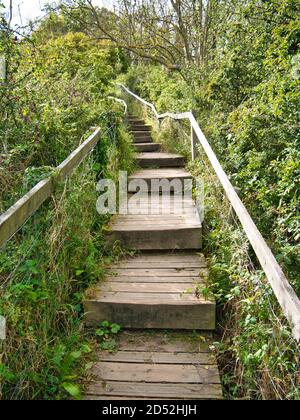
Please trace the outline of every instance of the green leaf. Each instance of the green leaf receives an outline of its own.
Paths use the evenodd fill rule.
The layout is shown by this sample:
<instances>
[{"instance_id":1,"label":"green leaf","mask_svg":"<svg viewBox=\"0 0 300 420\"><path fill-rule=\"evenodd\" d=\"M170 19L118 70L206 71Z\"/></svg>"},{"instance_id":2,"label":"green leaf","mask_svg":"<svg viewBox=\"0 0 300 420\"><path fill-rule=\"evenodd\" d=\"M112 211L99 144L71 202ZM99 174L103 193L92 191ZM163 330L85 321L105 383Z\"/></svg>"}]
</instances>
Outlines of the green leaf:
<instances>
[{"instance_id":1,"label":"green leaf","mask_svg":"<svg viewBox=\"0 0 300 420\"><path fill-rule=\"evenodd\" d=\"M85 271L86 270L76 270L76 273L75 273L77 277L81 276Z\"/></svg>"},{"instance_id":2,"label":"green leaf","mask_svg":"<svg viewBox=\"0 0 300 420\"><path fill-rule=\"evenodd\" d=\"M111 327L111 332L114 334L120 333L118 332L122 329L121 328L118 324L112 324Z\"/></svg>"},{"instance_id":3,"label":"green leaf","mask_svg":"<svg viewBox=\"0 0 300 420\"><path fill-rule=\"evenodd\" d=\"M69 383L63 383L62 386L65 390L66 391L74 398L79 400L81 397L81 392L79 386L75 384Z\"/></svg>"}]
</instances>

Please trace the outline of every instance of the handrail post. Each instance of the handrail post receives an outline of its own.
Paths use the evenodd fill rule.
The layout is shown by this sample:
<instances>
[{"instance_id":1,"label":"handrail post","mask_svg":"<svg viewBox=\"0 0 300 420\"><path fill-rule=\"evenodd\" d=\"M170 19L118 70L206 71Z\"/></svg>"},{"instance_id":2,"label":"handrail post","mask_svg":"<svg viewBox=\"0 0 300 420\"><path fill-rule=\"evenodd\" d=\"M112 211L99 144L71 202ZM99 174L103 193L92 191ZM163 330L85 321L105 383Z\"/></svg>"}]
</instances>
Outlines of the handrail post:
<instances>
[{"instance_id":1,"label":"handrail post","mask_svg":"<svg viewBox=\"0 0 300 420\"><path fill-rule=\"evenodd\" d=\"M197 157L198 153L197 144L197 137L194 129L192 123L191 126L191 145L192 157L192 161L195 161Z\"/></svg>"}]
</instances>

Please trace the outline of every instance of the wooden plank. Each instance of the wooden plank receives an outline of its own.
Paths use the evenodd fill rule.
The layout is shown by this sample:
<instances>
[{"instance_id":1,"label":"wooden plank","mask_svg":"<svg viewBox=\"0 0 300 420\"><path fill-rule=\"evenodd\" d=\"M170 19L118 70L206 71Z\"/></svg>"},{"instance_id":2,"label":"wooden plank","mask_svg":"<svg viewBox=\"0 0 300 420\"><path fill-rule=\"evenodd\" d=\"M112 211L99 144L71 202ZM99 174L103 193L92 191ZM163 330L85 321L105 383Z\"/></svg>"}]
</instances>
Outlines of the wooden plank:
<instances>
[{"instance_id":1,"label":"wooden plank","mask_svg":"<svg viewBox=\"0 0 300 420\"><path fill-rule=\"evenodd\" d=\"M44 180L39 183L24 196L19 200L13 206L0 216L0 249L18 230L34 213L45 201L46 199L50 197L53 191L53 180L49 178Z\"/></svg>"},{"instance_id":2,"label":"wooden plank","mask_svg":"<svg viewBox=\"0 0 300 420\"><path fill-rule=\"evenodd\" d=\"M64 162L57 167L57 180L62 181L72 172L74 168L78 166L84 159L93 149L98 142L100 138L100 128L97 128L91 136L85 141L73 152L71 154Z\"/></svg>"},{"instance_id":3,"label":"wooden plank","mask_svg":"<svg viewBox=\"0 0 300 420\"><path fill-rule=\"evenodd\" d=\"M130 249L139 250L174 250L176 249L189 250L193 249L198 250L202 248L202 231L201 227L190 227L174 229L174 227L167 230L156 230L152 229L141 231L142 230L133 231L129 231L123 228L114 232L107 232L105 236L107 246L112 246L116 243L118 243L122 246Z\"/></svg>"},{"instance_id":4,"label":"wooden plank","mask_svg":"<svg viewBox=\"0 0 300 420\"><path fill-rule=\"evenodd\" d=\"M196 289L200 284L200 278L198 283L172 283L168 284L146 283L138 283L130 282L132 283L117 282L108 282L110 281L105 282L101 285L99 289L103 292L129 292L133 293L139 292L146 293L160 293L158 294L167 293L182 293L186 292L191 293L195 293ZM202 282L202 288L204 285Z\"/></svg>"},{"instance_id":5,"label":"wooden plank","mask_svg":"<svg viewBox=\"0 0 300 420\"><path fill-rule=\"evenodd\" d=\"M143 126L142 129L137 129L135 126L131 133L136 137L150 136L149 135L151 136L151 130L146 128L147 127Z\"/></svg>"},{"instance_id":6,"label":"wooden plank","mask_svg":"<svg viewBox=\"0 0 300 420\"><path fill-rule=\"evenodd\" d=\"M133 135L143 133L149 133L147 134L151 135L151 128L150 126L146 126L137 124L133 124L132 126L131 124L131 132Z\"/></svg>"},{"instance_id":7,"label":"wooden plank","mask_svg":"<svg viewBox=\"0 0 300 420\"><path fill-rule=\"evenodd\" d=\"M161 146L160 144L156 143L138 143L134 145L137 152L157 152L160 150Z\"/></svg>"},{"instance_id":8,"label":"wooden plank","mask_svg":"<svg viewBox=\"0 0 300 420\"><path fill-rule=\"evenodd\" d=\"M200 225L191 221L185 221L174 219L169 224L163 224L150 222L142 224L136 224L132 221L120 222L114 224L111 229L114 232L131 232L134 234L137 232L145 233L151 232L151 236L153 231L159 234L170 231L174 234L180 234L180 230L189 229L201 229ZM174 224L176 224L176 229L174 229Z\"/></svg>"},{"instance_id":9,"label":"wooden plank","mask_svg":"<svg viewBox=\"0 0 300 420\"><path fill-rule=\"evenodd\" d=\"M119 339L118 347L120 351L133 351L135 352L140 351L144 352L149 351L153 352L176 353L206 353L211 352L209 348L213 341L210 335L207 333L202 332L197 336L191 333L183 332L169 331L168 333L156 332L154 334L151 332L135 332L125 331L120 334Z\"/></svg>"},{"instance_id":10,"label":"wooden plank","mask_svg":"<svg viewBox=\"0 0 300 420\"><path fill-rule=\"evenodd\" d=\"M179 300L171 302L153 303L153 297L149 302L139 301L128 302L128 300L114 302L110 299L106 301L94 300L88 297L84 302L84 308L85 312L84 319L85 323L90 326L99 326L99 323L106 320L112 323L116 323L120 325L124 328L137 329L171 329L211 331L215 329L216 321L216 307L215 302L202 302L190 301L180 302Z\"/></svg>"},{"instance_id":11,"label":"wooden plank","mask_svg":"<svg viewBox=\"0 0 300 420\"><path fill-rule=\"evenodd\" d=\"M211 384L220 384L220 379L217 367L210 365L205 366L201 365L196 366L192 365L169 365L167 364L151 365L151 370L147 364L146 364L101 362L95 364L93 371L95 378L104 381L119 381L122 377L122 381L129 382L156 383L168 383Z\"/></svg>"},{"instance_id":12,"label":"wooden plank","mask_svg":"<svg viewBox=\"0 0 300 420\"><path fill-rule=\"evenodd\" d=\"M114 397L97 395L88 395L83 399L86 401L128 401L132 400L137 401L141 400L154 401L160 400L161 399L156 398L152 398L132 397L124 397L118 396ZM169 398L162 398L162 400L169 400Z\"/></svg>"},{"instance_id":13,"label":"wooden plank","mask_svg":"<svg viewBox=\"0 0 300 420\"><path fill-rule=\"evenodd\" d=\"M172 159L177 159L184 160L184 157L181 155L169 153L161 152L159 153L146 153L148 154L142 153L138 154L135 156L139 159L144 159L142 158L149 159L157 160Z\"/></svg>"},{"instance_id":14,"label":"wooden plank","mask_svg":"<svg viewBox=\"0 0 300 420\"><path fill-rule=\"evenodd\" d=\"M138 283L166 283L170 284L175 283L188 283L192 282L194 283L198 283L208 278L208 270L204 270L197 276L182 276L178 277L172 276L166 277L168 276L159 276L155 277L145 276L138 277L140 276L108 276L107 281L111 283L117 282L122 283L129 283L133 282Z\"/></svg>"},{"instance_id":15,"label":"wooden plank","mask_svg":"<svg viewBox=\"0 0 300 420\"><path fill-rule=\"evenodd\" d=\"M136 171L134 174L129 177L129 179L135 179L139 178L144 179L167 179L186 178L191 180L192 176L189 172L184 169L180 168L165 168L163 169L145 169Z\"/></svg>"},{"instance_id":16,"label":"wooden plank","mask_svg":"<svg viewBox=\"0 0 300 420\"><path fill-rule=\"evenodd\" d=\"M53 193L55 184L52 178L48 178L39 183L9 209L0 216L0 246L1 248L35 212L45 201ZM56 168L55 175L55 181L63 181L77 165L78 166L81 162L93 148L100 138L100 129L98 129L80 146L60 165Z\"/></svg>"},{"instance_id":17,"label":"wooden plank","mask_svg":"<svg viewBox=\"0 0 300 420\"><path fill-rule=\"evenodd\" d=\"M112 269L118 268L117 269L121 268L125 269L128 268L151 269L177 269L200 268L206 268L206 263L200 260L193 262L182 262L178 261L170 262L165 262L163 261L157 262L149 260L148 262L144 261L135 260L131 261L124 261L112 266Z\"/></svg>"},{"instance_id":18,"label":"wooden plank","mask_svg":"<svg viewBox=\"0 0 300 420\"><path fill-rule=\"evenodd\" d=\"M156 293L150 292L146 293L142 291L138 292L132 292L128 291L124 292L115 292L105 291L101 289L94 289L94 295L88 298L94 302L103 302L122 303L130 305L132 304L155 305L177 305L177 306L189 304L192 305L197 305L201 304L206 305L210 305L211 301L206 300L201 297L197 297L195 293L187 291L186 293Z\"/></svg>"},{"instance_id":19,"label":"wooden plank","mask_svg":"<svg viewBox=\"0 0 300 420\"><path fill-rule=\"evenodd\" d=\"M178 365L176 364L189 365L216 365L216 358L210 353L185 353L151 352L117 351L117 353L113 354L106 352L100 354L99 362L118 362L123 363L123 362L151 364L171 364Z\"/></svg>"},{"instance_id":20,"label":"wooden plank","mask_svg":"<svg viewBox=\"0 0 300 420\"><path fill-rule=\"evenodd\" d=\"M183 156L173 154L161 153L140 153L136 155L137 164L138 163L141 167L145 168L150 167L180 167L185 165L185 160Z\"/></svg>"},{"instance_id":21,"label":"wooden plank","mask_svg":"<svg viewBox=\"0 0 300 420\"><path fill-rule=\"evenodd\" d=\"M114 275L123 277L127 276L134 277L170 277L174 278L181 277L198 277L200 270L196 268L179 268L181 269L169 268L164 269L162 268L157 269L155 268L127 268L129 269L123 268L119 268L117 269L113 269L112 272Z\"/></svg>"},{"instance_id":22,"label":"wooden plank","mask_svg":"<svg viewBox=\"0 0 300 420\"><path fill-rule=\"evenodd\" d=\"M151 137L135 137L133 142L134 146L135 144L146 143L150 143L152 144L153 142Z\"/></svg>"},{"instance_id":23,"label":"wooden plank","mask_svg":"<svg viewBox=\"0 0 300 420\"><path fill-rule=\"evenodd\" d=\"M96 400L121 399L128 400L132 399L163 400L165 399L170 400L215 400L222 399L222 387L218 384L187 384L153 383L130 382L94 381L89 387L87 391L88 395L86 399Z\"/></svg>"},{"instance_id":24,"label":"wooden plank","mask_svg":"<svg viewBox=\"0 0 300 420\"><path fill-rule=\"evenodd\" d=\"M125 261L131 262L132 261L144 262L149 263L150 261L154 263L160 263L183 262L197 262L201 261L201 264L206 265L206 260L204 255L200 253L192 252L194 253L178 252L179 251L171 253L167 252L153 253L144 253L138 254Z\"/></svg>"}]
</instances>

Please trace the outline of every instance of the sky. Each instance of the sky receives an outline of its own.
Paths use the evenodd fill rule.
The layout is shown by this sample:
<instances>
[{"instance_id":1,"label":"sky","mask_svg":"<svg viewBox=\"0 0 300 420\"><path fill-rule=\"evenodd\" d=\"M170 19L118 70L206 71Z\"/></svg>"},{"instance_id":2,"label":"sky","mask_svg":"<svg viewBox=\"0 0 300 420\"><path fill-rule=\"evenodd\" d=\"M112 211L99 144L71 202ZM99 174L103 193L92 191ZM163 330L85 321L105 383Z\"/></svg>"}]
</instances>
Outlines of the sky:
<instances>
[{"instance_id":1,"label":"sky","mask_svg":"<svg viewBox=\"0 0 300 420\"><path fill-rule=\"evenodd\" d=\"M55 3L55 1L47 0L13 0L13 16L12 25L23 26L27 24L29 20L33 20L40 17L44 16L46 14L42 10L43 6L48 3ZM111 0L94 0L94 4L97 5L109 7L112 2ZM9 17L9 8L10 0L0 0L0 2L4 3L6 15L6 17Z\"/></svg>"}]
</instances>

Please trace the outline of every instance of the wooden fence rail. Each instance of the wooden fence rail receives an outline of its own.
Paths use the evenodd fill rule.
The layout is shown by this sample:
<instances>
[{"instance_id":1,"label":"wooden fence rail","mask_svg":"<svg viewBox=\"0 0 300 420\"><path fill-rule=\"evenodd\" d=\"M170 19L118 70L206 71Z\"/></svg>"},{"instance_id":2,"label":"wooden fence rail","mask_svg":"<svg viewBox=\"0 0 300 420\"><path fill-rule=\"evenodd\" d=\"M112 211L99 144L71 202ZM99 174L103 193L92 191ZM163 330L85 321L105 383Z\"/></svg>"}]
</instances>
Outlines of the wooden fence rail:
<instances>
[{"instance_id":1,"label":"wooden fence rail","mask_svg":"<svg viewBox=\"0 0 300 420\"><path fill-rule=\"evenodd\" d=\"M178 120L189 120L191 125L192 158L194 159L196 154L196 141L199 141L205 152L224 190L226 195L237 215L262 267L285 316L289 322L292 328L294 338L299 342L300 340L300 301L264 239L259 231L250 215L235 190L198 124L192 112L187 112L179 114L169 113L159 114L153 104L151 104L132 92L125 86L118 84L124 91L146 106L151 109L155 117L159 120L166 118Z\"/></svg>"},{"instance_id":2,"label":"wooden fence rail","mask_svg":"<svg viewBox=\"0 0 300 420\"><path fill-rule=\"evenodd\" d=\"M55 182L63 181L82 161L91 151L95 146L99 140L100 136L100 130L98 127L92 135L73 152L62 164L58 166L54 172L55 175L40 182L10 208L0 216L0 249L18 230L32 215L53 192L55 187Z\"/></svg>"}]
</instances>

